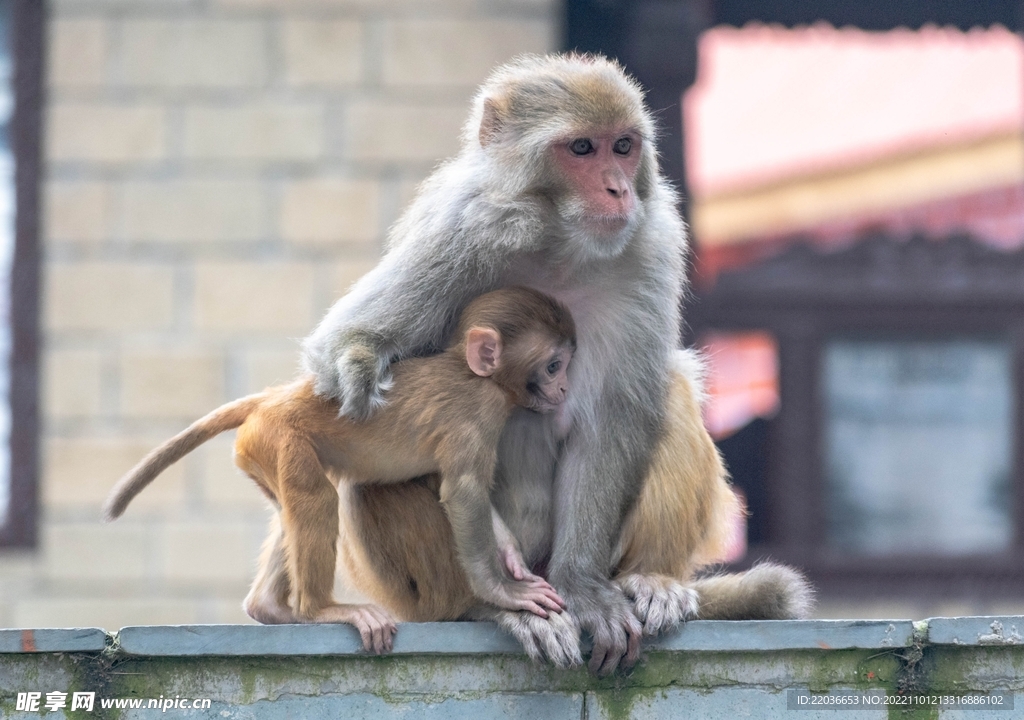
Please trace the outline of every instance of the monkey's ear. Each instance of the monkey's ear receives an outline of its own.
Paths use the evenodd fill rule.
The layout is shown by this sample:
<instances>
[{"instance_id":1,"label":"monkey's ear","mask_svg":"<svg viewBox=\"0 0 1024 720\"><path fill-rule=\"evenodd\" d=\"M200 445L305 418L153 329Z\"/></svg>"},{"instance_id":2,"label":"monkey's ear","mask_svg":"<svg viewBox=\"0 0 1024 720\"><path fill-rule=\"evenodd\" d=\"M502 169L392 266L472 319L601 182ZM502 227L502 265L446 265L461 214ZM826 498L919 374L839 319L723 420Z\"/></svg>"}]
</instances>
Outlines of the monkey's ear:
<instances>
[{"instance_id":1,"label":"monkey's ear","mask_svg":"<svg viewBox=\"0 0 1024 720\"><path fill-rule=\"evenodd\" d=\"M482 147L486 147L498 137L501 131L503 122L502 118L503 113L498 100L492 97L489 97L484 100L483 112L479 132L479 141Z\"/></svg>"},{"instance_id":2,"label":"monkey's ear","mask_svg":"<svg viewBox=\"0 0 1024 720\"><path fill-rule=\"evenodd\" d=\"M483 377L490 377L498 369L502 347L501 336L495 329L484 327L475 327L468 330L466 337L466 360L471 370L477 375Z\"/></svg>"}]
</instances>

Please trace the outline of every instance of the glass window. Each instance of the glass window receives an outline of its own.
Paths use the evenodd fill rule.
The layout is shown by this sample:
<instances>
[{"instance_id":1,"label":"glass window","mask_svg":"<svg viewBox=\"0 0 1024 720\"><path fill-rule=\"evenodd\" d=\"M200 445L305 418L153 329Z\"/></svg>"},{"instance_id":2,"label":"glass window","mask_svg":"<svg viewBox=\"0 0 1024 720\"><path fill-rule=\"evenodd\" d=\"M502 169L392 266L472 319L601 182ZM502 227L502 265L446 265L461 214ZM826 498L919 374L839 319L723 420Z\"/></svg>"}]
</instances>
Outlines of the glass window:
<instances>
[{"instance_id":1,"label":"glass window","mask_svg":"<svg viewBox=\"0 0 1024 720\"><path fill-rule=\"evenodd\" d=\"M977 340L914 341L833 340L825 345L823 378L826 414L825 445L827 536L830 547L862 555L933 554L951 556L1007 550L1013 537L1011 494L1013 403L1012 355L1008 343Z\"/></svg>"}]
</instances>

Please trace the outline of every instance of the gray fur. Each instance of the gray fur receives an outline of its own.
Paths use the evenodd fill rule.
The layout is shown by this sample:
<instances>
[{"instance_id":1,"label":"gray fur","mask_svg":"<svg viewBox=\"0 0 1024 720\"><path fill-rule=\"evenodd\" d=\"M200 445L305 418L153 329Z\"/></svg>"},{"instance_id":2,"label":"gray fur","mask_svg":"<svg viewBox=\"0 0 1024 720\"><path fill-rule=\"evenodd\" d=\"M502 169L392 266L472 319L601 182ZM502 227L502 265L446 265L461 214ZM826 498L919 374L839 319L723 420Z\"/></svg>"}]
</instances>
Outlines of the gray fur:
<instances>
[{"instance_id":1,"label":"gray fur","mask_svg":"<svg viewBox=\"0 0 1024 720\"><path fill-rule=\"evenodd\" d=\"M317 376L317 392L340 399L344 415L364 417L385 397L389 362L441 348L463 306L474 296L509 284L526 284L557 297L571 309L577 326L578 347L569 371L571 386L564 425L558 430L542 417L519 414L503 437L493 503L521 544L528 564L550 556L550 580L568 604L568 611L594 638L593 670L613 671L626 652L628 635L639 636L640 626L624 593L607 577L622 520L637 495L660 429L669 363L678 345L686 234L674 193L658 173L652 125L637 87L611 62L567 57L525 58L497 71L478 94L460 154L433 174L390 234L390 250L378 265L337 302L303 346L305 367ZM573 73L594 73L638 109L636 127L644 139L636 186L639 203L630 225L616 236L596 238L580 230L571 204L553 194L551 177L544 176L543 146L561 138L564 109L587 105L569 96L562 79ZM516 115L507 126L515 135L481 148L478 129L486 98L524 94L529 116ZM506 616L503 623L521 639L533 632L532 646L550 657L578 658L578 646L552 651L551 644L571 644L565 627L535 618L516 623ZM377 358L375 378L367 374L367 351Z\"/></svg>"}]
</instances>

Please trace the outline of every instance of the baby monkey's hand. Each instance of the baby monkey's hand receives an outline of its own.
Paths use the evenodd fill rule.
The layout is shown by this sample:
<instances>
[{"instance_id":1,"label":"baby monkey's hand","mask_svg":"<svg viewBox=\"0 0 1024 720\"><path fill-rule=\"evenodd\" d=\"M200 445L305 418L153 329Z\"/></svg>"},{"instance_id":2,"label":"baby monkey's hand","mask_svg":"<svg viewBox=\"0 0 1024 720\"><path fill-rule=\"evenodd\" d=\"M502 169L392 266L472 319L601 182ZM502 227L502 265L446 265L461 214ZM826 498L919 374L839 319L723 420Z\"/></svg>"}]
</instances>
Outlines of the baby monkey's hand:
<instances>
[{"instance_id":1,"label":"baby monkey's hand","mask_svg":"<svg viewBox=\"0 0 1024 720\"><path fill-rule=\"evenodd\" d=\"M544 578L529 571L519 550L513 539L513 543L506 543L499 547L499 554L504 566L518 585L531 590L527 595L534 603L515 606L501 605L509 609L518 609L527 610L543 617L548 617L545 608L558 612L565 608L565 603L554 588Z\"/></svg>"}]
</instances>

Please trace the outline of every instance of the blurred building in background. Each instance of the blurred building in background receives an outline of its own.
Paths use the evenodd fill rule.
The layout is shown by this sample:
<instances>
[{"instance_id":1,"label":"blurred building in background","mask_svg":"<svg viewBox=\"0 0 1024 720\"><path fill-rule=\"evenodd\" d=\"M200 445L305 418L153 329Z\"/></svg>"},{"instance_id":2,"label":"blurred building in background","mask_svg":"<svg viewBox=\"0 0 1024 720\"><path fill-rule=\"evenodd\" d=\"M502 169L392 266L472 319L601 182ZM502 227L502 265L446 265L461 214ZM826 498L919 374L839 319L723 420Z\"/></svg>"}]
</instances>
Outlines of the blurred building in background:
<instances>
[{"instance_id":1,"label":"blurred building in background","mask_svg":"<svg viewBox=\"0 0 1024 720\"><path fill-rule=\"evenodd\" d=\"M695 282L702 300L690 313L711 361L712 397L706 416L751 507L750 542L811 569L829 600L878 599L960 603L979 612L1021 596L1021 572L1017 558L1019 448L1019 349L1021 256L1024 239L1024 39L1000 25L964 31L952 26L870 32L821 24L792 28L755 24L711 29L700 36L697 80L683 102L692 229L697 242Z\"/></svg>"},{"instance_id":2,"label":"blurred building in background","mask_svg":"<svg viewBox=\"0 0 1024 720\"><path fill-rule=\"evenodd\" d=\"M938 239L960 231L994 247L1015 248L1024 240L1024 40L1002 26L964 32L949 26L874 32L821 25L796 29L777 26L719 27L703 33L699 42L699 76L686 95L687 169L693 231L701 246L698 282L708 287L720 270L762 259L798 237L821 248L838 248L874 231L902 238L918 233Z\"/></svg>"}]
</instances>

